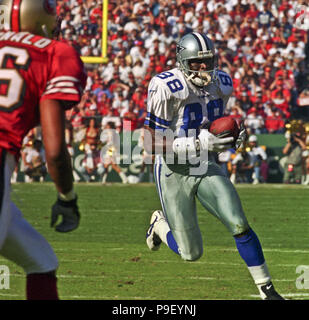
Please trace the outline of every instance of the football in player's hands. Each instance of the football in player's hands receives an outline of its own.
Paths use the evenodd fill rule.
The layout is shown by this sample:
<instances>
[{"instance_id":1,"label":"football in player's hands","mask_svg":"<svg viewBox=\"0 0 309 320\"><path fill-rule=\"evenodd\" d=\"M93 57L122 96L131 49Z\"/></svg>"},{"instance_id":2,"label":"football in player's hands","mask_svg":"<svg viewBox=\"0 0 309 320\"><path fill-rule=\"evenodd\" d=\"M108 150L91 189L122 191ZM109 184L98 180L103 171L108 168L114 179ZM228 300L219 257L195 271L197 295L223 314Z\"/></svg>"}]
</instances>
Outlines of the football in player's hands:
<instances>
[{"instance_id":1,"label":"football in player's hands","mask_svg":"<svg viewBox=\"0 0 309 320\"><path fill-rule=\"evenodd\" d=\"M211 123L209 127L209 131L213 134L218 137L233 137L234 139L234 144L239 136L240 130L239 126L236 120L230 117L222 117L220 118L215 120Z\"/></svg>"}]
</instances>

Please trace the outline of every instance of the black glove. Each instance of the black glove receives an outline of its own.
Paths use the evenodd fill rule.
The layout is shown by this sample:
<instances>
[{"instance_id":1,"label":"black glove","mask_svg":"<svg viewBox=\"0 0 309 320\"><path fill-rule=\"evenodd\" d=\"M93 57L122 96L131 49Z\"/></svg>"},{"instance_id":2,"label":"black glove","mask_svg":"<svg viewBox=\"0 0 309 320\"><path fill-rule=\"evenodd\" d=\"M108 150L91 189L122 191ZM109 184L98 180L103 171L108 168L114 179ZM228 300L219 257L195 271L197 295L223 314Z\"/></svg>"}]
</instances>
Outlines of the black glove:
<instances>
[{"instance_id":1,"label":"black glove","mask_svg":"<svg viewBox=\"0 0 309 320\"><path fill-rule=\"evenodd\" d=\"M57 201L56 202L52 207L51 222L51 227L55 227L56 231L61 232L68 232L73 230L77 228L79 224L80 216L80 215L77 204L77 196L74 200L66 201L62 200L58 197ZM62 217L62 222L55 226L56 223L60 214Z\"/></svg>"}]
</instances>

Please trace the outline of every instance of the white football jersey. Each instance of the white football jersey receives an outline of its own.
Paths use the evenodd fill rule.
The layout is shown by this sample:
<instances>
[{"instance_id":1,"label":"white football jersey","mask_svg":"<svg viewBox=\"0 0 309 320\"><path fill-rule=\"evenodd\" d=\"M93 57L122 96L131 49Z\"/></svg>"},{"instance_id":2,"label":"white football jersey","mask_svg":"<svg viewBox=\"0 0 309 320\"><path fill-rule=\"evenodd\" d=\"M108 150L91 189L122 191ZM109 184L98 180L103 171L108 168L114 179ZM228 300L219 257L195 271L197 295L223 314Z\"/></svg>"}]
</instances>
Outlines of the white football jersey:
<instances>
[{"instance_id":1,"label":"white football jersey","mask_svg":"<svg viewBox=\"0 0 309 320\"><path fill-rule=\"evenodd\" d=\"M222 117L228 100L233 90L233 85L231 77L226 73L222 71L218 71L218 81L201 88L194 86L191 82L186 80L183 74L178 68L175 68L154 76L149 84L148 90L147 107L147 114L144 125L154 129L163 130L168 128L173 130L174 134L179 136L190 133L189 129L197 129L209 122Z\"/></svg>"}]
</instances>

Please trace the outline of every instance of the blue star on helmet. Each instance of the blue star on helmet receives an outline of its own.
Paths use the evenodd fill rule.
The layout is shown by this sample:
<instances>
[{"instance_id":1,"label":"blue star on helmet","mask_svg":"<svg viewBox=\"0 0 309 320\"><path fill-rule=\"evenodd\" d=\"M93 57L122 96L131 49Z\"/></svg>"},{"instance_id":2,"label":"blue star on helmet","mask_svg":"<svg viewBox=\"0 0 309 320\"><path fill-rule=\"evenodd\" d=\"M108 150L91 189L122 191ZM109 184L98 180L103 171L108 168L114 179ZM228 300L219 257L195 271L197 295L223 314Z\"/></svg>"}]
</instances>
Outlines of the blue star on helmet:
<instances>
[{"instance_id":1,"label":"blue star on helmet","mask_svg":"<svg viewBox=\"0 0 309 320\"><path fill-rule=\"evenodd\" d=\"M181 52L186 49L186 48L178 44L177 45L176 49L177 53L177 54Z\"/></svg>"}]
</instances>

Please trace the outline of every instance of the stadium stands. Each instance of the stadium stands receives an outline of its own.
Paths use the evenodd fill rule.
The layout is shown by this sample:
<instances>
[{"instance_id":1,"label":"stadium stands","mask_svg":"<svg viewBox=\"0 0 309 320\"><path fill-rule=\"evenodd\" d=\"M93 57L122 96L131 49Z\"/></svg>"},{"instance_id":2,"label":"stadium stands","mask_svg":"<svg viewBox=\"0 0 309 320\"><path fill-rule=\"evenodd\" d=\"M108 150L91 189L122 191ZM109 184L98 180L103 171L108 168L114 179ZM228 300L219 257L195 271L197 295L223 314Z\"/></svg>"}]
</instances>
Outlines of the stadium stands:
<instances>
[{"instance_id":1,"label":"stadium stands","mask_svg":"<svg viewBox=\"0 0 309 320\"><path fill-rule=\"evenodd\" d=\"M145 108L146 91L149 81L153 75L175 65L175 43L185 33L191 31L201 31L207 33L217 45L219 67L232 75L235 91L226 111L229 115L236 102L241 102L242 118L246 120L255 109L262 118L262 124L258 131L266 134L269 129L266 121L275 114L287 122L294 118L307 118L306 100L299 97L308 85L303 78L308 72L308 32L294 27L297 14L297 5L303 1L277 1L223 0L199 1L195 0L161 1L120 1L110 0L108 8L108 64L97 65L87 65L89 78L86 95L91 94L92 99L87 101L78 111L69 114L71 121L80 114L85 118L90 107L97 104L95 115L99 118L105 116L107 105L113 106L113 114L122 117L127 110L128 102L133 97L135 104L134 111L139 119L139 126L141 126ZM102 1L58 0L58 12L63 18L61 34L63 41L69 41L82 55L93 56L101 56L102 8ZM119 90L124 95L123 106L114 103L118 98Z\"/></svg>"},{"instance_id":2,"label":"stadium stands","mask_svg":"<svg viewBox=\"0 0 309 320\"><path fill-rule=\"evenodd\" d=\"M98 124L103 122L104 117L114 117L122 121L128 113L130 104L130 114L135 113L134 129L142 127L146 109L147 87L151 77L175 65L175 48L177 40L187 32L194 31L204 32L215 41L218 54L218 66L229 73L232 77L234 85L234 93L227 106L226 114L249 122L251 133L283 133L286 129L285 124L297 119L309 122L309 100L308 96L309 78L309 59L308 30L302 29L295 22L299 12L297 8L306 1L294 0L273 1L265 0L184 0L160 1L152 0L138 1L110 0L108 6L108 15L107 64L86 64L88 75L87 87L82 102L74 109L67 112L67 119L71 122L74 129L74 142L81 142L89 117L95 117ZM68 42L78 50L82 56L102 56L102 0L58 0L57 13L63 17L60 40Z\"/></svg>"}]
</instances>

